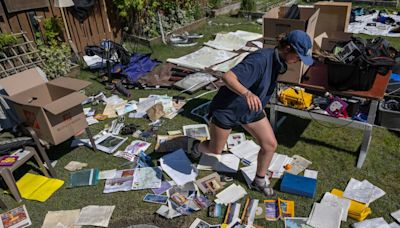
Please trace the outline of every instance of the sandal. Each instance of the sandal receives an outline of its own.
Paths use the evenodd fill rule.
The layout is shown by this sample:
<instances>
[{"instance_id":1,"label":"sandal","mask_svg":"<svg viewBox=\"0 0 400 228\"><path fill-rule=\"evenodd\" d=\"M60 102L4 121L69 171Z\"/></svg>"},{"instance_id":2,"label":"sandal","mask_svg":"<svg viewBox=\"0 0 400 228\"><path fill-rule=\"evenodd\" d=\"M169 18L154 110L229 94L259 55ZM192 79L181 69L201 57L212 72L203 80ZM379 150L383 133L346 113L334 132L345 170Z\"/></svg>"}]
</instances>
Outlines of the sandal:
<instances>
[{"instance_id":1,"label":"sandal","mask_svg":"<svg viewBox=\"0 0 400 228\"><path fill-rule=\"evenodd\" d=\"M263 185L259 185L254 181L253 181L250 186L251 189L255 190L264 194L265 196L273 198L276 198L277 195L275 191L265 183Z\"/></svg>"}]
</instances>

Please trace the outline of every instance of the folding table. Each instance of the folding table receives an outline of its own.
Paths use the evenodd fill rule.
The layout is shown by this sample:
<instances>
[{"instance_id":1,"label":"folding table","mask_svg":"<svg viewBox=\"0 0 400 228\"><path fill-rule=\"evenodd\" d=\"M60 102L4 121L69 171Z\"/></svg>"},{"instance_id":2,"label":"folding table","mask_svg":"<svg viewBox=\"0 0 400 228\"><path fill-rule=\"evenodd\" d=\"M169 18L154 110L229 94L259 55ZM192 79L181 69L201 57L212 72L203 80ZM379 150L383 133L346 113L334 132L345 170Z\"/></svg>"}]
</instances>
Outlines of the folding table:
<instances>
[{"instance_id":1,"label":"folding table","mask_svg":"<svg viewBox=\"0 0 400 228\"><path fill-rule=\"evenodd\" d=\"M301 83L289 84L293 86L299 86L308 90L323 92L329 92L335 95L351 97L351 96L365 98L371 101L369 109L367 122L363 122L350 119L341 118L337 118L327 115L307 110L301 110L285 106L278 104L276 91L271 98L270 111L270 122L275 132L277 129L277 112L280 112L317 120L350 127L362 130L363 132L363 138L357 164L357 168L361 168L366 158L372 137L372 131L375 120L377 108L380 100L383 100L386 89L390 79L390 72L386 75L377 75L374 83L372 87L369 91L337 91L329 87L328 82L328 72L327 65L321 63L317 63L309 69L303 77Z\"/></svg>"}]
</instances>

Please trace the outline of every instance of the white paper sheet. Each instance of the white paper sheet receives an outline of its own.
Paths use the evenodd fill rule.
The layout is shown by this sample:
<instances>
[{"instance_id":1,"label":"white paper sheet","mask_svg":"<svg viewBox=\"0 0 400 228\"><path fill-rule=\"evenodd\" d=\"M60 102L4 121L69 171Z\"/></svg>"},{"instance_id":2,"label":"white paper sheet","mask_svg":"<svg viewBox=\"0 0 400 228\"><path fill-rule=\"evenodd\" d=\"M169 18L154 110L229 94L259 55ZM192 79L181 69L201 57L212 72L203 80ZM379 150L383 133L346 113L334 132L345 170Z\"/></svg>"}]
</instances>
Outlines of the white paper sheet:
<instances>
[{"instance_id":1,"label":"white paper sheet","mask_svg":"<svg viewBox=\"0 0 400 228\"><path fill-rule=\"evenodd\" d=\"M204 45L214 48L222 50L231 51L236 51L241 49L246 46L247 42L246 40L241 38L241 37L234 35L230 33L222 34L224 33L218 33L215 39L204 43Z\"/></svg>"},{"instance_id":2,"label":"white paper sheet","mask_svg":"<svg viewBox=\"0 0 400 228\"><path fill-rule=\"evenodd\" d=\"M307 224L312 226L315 228L339 228L341 223L342 211L341 207L335 207L330 205L317 203L314 203L314 205L311 212L308 221L307 219Z\"/></svg>"},{"instance_id":3,"label":"white paper sheet","mask_svg":"<svg viewBox=\"0 0 400 228\"><path fill-rule=\"evenodd\" d=\"M215 202L217 203L224 204L225 205L229 203L233 203L247 195L247 193L243 187L234 183L216 195L216 197Z\"/></svg>"},{"instance_id":4,"label":"white paper sheet","mask_svg":"<svg viewBox=\"0 0 400 228\"><path fill-rule=\"evenodd\" d=\"M80 215L80 209L76 209L78 210L72 210L52 211L48 211L46 215L43 223L41 228L51 228L58 227L75 228L79 228L82 226L78 225L74 225L75 223L78 219Z\"/></svg>"},{"instance_id":5,"label":"white paper sheet","mask_svg":"<svg viewBox=\"0 0 400 228\"><path fill-rule=\"evenodd\" d=\"M235 156L236 155L230 154L223 154L219 163L216 163L213 168L214 170L218 172L235 173L237 172L239 167L240 159Z\"/></svg>"},{"instance_id":6,"label":"white paper sheet","mask_svg":"<svg viewBox=\"0 0 400 228\"><path fill-rule=\"evenodd\" d=\"M306 159L301 156L297 155L293 155L291 165L292 166L290 170L287 171L287 172L292 174L297 175L307 168L308 166L312 164L312 162Z\"/></svg>"},{"instance_id":7,"label":"white paper sheet","mask_svg":"<svg viewBox=\"0 0 400 228\"><path fill-rule=\"evenodd\" d=\"M390 228L390 225L383 219L385 218L380 217L379 218L367 219L361 222L355 223L353 225L354 228Z\"/></svg>"},{"instance_id":8,"label":"white paper sheet","mask_svg":"<svg viewBox=\"0 0 400 228\"><path fill-rule=\"evenodd\" d=\"M191 162L187 157L182 148L172 153L163 156L160 160L161 167L166 174L180 186L186 184L186 183L195 181L198 174L196 170Z\"/></svg>"},{"instance_id":9,"label":"white paper sheet","mask_svg":"<svg viewBox=\"0 0 400 228\"><path fill-rule=\"evenodd\" d=\"M81 170L83 168L88 166L88 164L87 163L83 163L76 161L70 161L64 168L67 170L72 172L75 171Z\"/></svg>"},{"instance_id":10,"label":"white paper sheet","mask_svg":"<svg viewBox=\"0 0 400 228\"><path fill-rule=\"evenodd\" d=\"M328 192L326 192L323 197L321 201L321 204L327 204L332 206L339 207L342 209L342 215L341 220L343 221L347 221L348 212L350 205L350 200L344 198L340 198Z\"/></svg>"},{"instance_id":11,"label":"white paper sheet","mask_svg":"<svg viewBox=\"0 0 400 228\"><path fill-rule=\"evenodd\" d=\"M400 223L400 210L396 210L398 211L393 212L390 214L396 221Z\"/></svg>"},{"instance_id":12,"label":"white paper sheet","mask_svg":"<svg viewBox=\"0 0 400 228\"><path fill-rule=\"evenodd\" d=\"M86 120L89 126L91 126L91 125L99 123L99 121L92 116L88 117L87 116Z\"/></svg>"},{"instance_id":13,"label":"white paper sheet","mask_svg":"<svg viewBox=\"0 0 400 228\"><path fill-rule=\"evenodd\" d=\"M181 66L186 67L193 69L202 69L207 68L225 61L234 57L238 55L239 54L223 50L218 50L208 47L204 47L199 50L190 54L175 59L171 58L167 59L167 62L173 63Z\"/></svg>"},{"instance_id":14,"label":"white paper sheet","mask_svg":"<svg viewBox=\"0 0 400 228\"><path fill-rule=\"evenodd\" d=\"M360 202L369 204L386 194L383 190L367 181L368 180L359 181L353 178L351 178L343 194L343 197L354 200Z\"/></svg>"},{"instance_id":15,"label":"white paper sheet","mask_svg":"<svg viewBox=\"0 0 400 228\"><path fill-rule=\"evenodd\" d=\"M132 189L137 190L146 189L157 188L161 187L161 183L162 173L161 169L158 167L146 167L142 168L136 168L134 174L133 182L132 185Z\"/></svg>"},{"instance_id":16,"label":"white paper sheet","mask_svg":"<svg viewBox=\"0 0 400 228\"><path fill-rule=\"evenodd\" d=\"M237 156L238 158L247 160L248 161L251 163L257 161L257 157L260 149L261 147L251 140L247 140L230 149L230 152Z\"/></svg>"},{"instance_id":17,"label":"white paper sheet","mask_svg":"<svg viewBox=\"0 0 400 228\"><path fill-rule=\"evenodd\" d=\"M116 177L116 169L111 169L113 170L104 170L99 172L99 179L112 179Z\"/></svg>"},{"instance_id":18,"label":"white paper sheet","mask_svg":"<svg viewBox=\"0 0 400 228\"><path fill-rule=\"evenodd\" d=\"M232 32L230 33L236 36L240 37L245 40L247 41L251 41L255 40L260 39L264 36L263 35L259 33L255 33L241 30L237 30L236 32Z\"/></svg>"},{"instance_id":19,"label":"white paper sheet","mask_svg":"<svg viewBox=\"0 0 400 228\"><path fill-rule=\"evenodd\" d=\"M75 225L87 225L104 227L108 227L109 221L115 208L115 206L99 206L92 205L82 208L82 209L78 220Z\"/></svg>"},{"instance_id":20,"label":"white paper sheet","mask_svg":"<svg viewBox=\"0 0 400 228\"><path fill-rule=\"evenodd\" d=\"M304 172L304 177L313 178L313 179L317 179L318 173L318 171L314 170L305 169Z\"/></svg>"},{"instance_id":21,"label":"white paper sheet","mask_svg":"<svg viewBox=\"0 0 400 228\"><path fill-rule=\"evenodd\" d=\"M268 170L272 172L272 178L280 178L283 174L285 171L285 170L284 166L291 163L292 162L292 158L291 158L286 155L275 153L274 154L269 167Z\"/></svg>"},{"instance_id":22,"label":"white paper sheet","mask_svg":"<svg viewBox=\"0 0 400 228\"><path fill-rule=\"evenodd\" d=\"M392 228L400 228L400 225L395 222L393 222L389 224L389 227Z\"/></svg>"}]
</instances>

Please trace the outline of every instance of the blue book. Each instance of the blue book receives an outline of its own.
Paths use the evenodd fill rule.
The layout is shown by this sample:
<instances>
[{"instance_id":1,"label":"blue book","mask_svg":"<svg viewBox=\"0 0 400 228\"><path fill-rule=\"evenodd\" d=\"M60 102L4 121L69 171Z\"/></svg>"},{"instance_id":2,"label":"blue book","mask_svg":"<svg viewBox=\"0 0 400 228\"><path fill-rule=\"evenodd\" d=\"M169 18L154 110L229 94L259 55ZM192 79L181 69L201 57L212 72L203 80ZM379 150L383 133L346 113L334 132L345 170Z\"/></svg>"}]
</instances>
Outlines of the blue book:
<instances>
[{"instance_id":1,"label":"blue book","mask_svg":"<svg viewBox=\"0 0 400 228\"><path fill-rule=\"evenodd\" d=\"M315 196L317 185L317 180L315 179L302 176L294 175L289 173L285 173L282 179L282 181L280 187L280 191L283 192L298 195L312 198Z\"/></svg>"}]
</instances>

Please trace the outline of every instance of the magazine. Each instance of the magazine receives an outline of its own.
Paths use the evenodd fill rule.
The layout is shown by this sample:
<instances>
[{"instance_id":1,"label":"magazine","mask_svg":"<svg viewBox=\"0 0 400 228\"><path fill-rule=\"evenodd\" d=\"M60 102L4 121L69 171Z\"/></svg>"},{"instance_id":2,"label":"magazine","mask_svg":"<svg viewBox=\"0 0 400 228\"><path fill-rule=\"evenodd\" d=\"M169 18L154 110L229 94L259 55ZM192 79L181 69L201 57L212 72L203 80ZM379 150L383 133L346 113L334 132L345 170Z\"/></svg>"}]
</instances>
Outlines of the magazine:
<instances>
[{"instance_id":1,"label":"magazine","mask_svg":"<svg viewBox=\"0 0 400 228\"><path fill-rule=\"evenodd\" d=\"M27 227L31 225L32 225L29 215L26 209L25 205L22 205L18 207L1 214L1 222L0 227L3 228L20 228Z\"/></svg>"}]
</instances>

